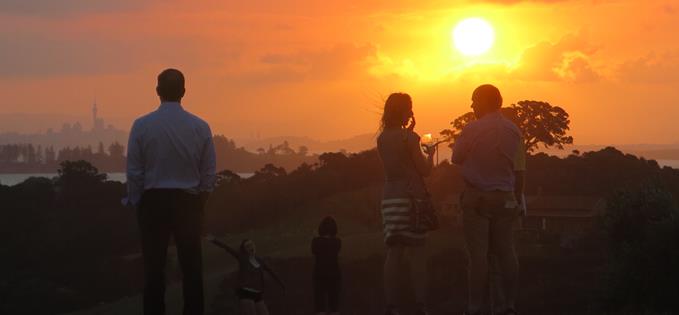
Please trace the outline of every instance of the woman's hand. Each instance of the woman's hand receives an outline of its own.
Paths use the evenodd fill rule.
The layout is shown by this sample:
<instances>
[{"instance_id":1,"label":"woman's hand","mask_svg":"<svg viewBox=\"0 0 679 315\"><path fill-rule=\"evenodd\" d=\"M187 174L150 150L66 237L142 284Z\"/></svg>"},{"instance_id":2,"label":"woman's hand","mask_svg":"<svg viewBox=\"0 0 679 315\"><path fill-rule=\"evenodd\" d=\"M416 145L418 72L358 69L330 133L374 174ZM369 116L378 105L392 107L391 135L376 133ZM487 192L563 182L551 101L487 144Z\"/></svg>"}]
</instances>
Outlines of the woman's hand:
<instances>
[{"instance_id":1,"label":"woman's hand","mask_svg":"<svg viewBox=\"0 0 679 315\"><path fill-rule=\"evenodd\" d=\"M410 117L410 122L408 126L406 128L411 131L413 131L415 127L416 123L416 121L414 115Z\"/></svg>"}]
</instances>

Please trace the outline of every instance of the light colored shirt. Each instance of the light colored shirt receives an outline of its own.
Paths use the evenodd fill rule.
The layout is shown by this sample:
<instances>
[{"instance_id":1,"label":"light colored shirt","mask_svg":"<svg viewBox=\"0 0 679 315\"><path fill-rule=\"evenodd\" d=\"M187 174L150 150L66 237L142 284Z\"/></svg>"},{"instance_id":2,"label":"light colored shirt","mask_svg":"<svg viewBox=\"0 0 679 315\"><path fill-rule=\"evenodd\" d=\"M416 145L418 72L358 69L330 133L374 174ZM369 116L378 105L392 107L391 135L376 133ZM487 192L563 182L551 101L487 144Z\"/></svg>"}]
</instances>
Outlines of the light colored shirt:
<instances>
[{"instance_id":1,"label":"light colored shirt","mask_svg":"<svg viewBox=\"0 0 679 315\"><path fill-rule=\"evenodd\" d=\"M133 124L129 138L127 156L127 177L128 197L127 203L134 206L138 205L144 190L157 188L174 189L182 189L193 193L206 192L212 191L216 178L216 158L212 135L209 125L198 117L184 110L179 102L163 102L157 110L139 118Z\"/></svg>"},{"instance_id":2,"label":"light colored shirt","mask_svg":"<svg viewBox=\"0 0 679 315\"><path fill-rule=\"evenodd\" d=\"M525 145L523 137L522 137L519 143L514 160L514 171L526 171L526 152Z\"/></svg>"},{"instance_id":3,"label":"light colored shirt","mask_svg":"<svg viewBox=\"0 0 679 315\"><path fill-rule=\"evenodd\" d=\"M421 196L425 193L423 177L429 176L432 169L432 164L423 153L420 144L420 138L418 134L406 129L394 128L383 130L377 140L377 144L378 152L384 168L385 176L385 184L383 192L383 198L385 199L406 197L410 195Z\"/></svg>"},{"instance_id":4,"label":"light colored shirt","mask_svg":"<svg viewBox=\"0 0 679 315\"><path fill-rule=\"evenodd\" d=\"M515 179L514 171L525 167L525 155L516 152L522 148L522 136L520 131L514 123L507 119L499 111L488 114L464 127L460 135L455 141L452 158L452 162L462 166L461 173L466 182L476 188L485 191L514 191ZM523 157L524 161L519 160Z\"/></svg>"}]
</instances>

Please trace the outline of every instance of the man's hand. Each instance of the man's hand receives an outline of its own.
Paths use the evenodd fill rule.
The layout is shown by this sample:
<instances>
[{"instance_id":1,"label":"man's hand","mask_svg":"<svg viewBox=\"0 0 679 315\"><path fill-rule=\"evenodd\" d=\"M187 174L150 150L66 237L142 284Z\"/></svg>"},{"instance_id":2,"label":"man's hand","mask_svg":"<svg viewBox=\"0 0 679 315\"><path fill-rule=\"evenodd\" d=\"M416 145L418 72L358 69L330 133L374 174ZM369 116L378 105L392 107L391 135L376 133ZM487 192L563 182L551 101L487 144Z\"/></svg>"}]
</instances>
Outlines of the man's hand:
<instances>
[{"instance_id":1,"label":"man's hand","mask_svg":"<svg viewBox=\"0 0 679 315\"><path fill-rule=\"evenodd\" d=\"M429 157L433 157L436 151L436 145L425 145L423 144L422 146L424 153L428 155Z\"/></svg>"},{"instance_id":2,"label":"man's hand","mask_svg":"<svg viewBox=\"0 0 679 315\"><path fill-rule=\"evenodd\" d=\"M199 193L199 195L201 208L203 208L204 209L210 195L210 193L208 192L203 192L205 191Z\"/></svg>"},{"instance_id":3,"label":"man's hand","mask_svg":"<svg viewBox=\"0 0 679 315\"><path fill-rule=\"evenodd\" d=\"M522 216L526 216L527 214L527 208L525 196L526 195L522 194L518 196L517 195L517 199L519 208L519 215Z\"/></svg>"}]
</instances>

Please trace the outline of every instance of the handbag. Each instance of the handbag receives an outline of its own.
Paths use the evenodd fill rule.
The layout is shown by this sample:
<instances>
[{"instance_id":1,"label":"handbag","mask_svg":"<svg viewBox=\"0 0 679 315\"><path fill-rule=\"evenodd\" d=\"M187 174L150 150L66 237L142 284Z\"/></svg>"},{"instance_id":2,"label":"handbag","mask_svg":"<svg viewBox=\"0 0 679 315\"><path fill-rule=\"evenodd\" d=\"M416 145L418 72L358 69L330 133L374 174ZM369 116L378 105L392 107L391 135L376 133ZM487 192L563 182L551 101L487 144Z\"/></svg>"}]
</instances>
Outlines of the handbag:
<instances>
[{"instance_id":1,"label":"handbag","mask_svg":"<svg viewBox=\"0 0 679 315\"><path fill-rule=\"evenodd\" d=\"M411 204L411 220L412 230L415 232L425 232L437 230L439 227L439 222L437 214L429 192L426 186L424 179L420 173L416 171L425 194L421 196L416 196L411 193L409 197ZM409 151L407 143L407 133L404 140L407 155L411 163L415 169L418 169Z\"/></svg>"},{"instance_id":2,"label":"handbag","mask_svg":"<svg viewBox=\"0 0 679 315\"><path fill-rule=\"evenodd\" d=\"M435 208L431 200L430 196L427 195L425 198L417 198L411 197L412 211L411 215L413 222L413 231L418 232L425 232L437 230L439 227L439 223Z\"/></svg>"}]
</instances>

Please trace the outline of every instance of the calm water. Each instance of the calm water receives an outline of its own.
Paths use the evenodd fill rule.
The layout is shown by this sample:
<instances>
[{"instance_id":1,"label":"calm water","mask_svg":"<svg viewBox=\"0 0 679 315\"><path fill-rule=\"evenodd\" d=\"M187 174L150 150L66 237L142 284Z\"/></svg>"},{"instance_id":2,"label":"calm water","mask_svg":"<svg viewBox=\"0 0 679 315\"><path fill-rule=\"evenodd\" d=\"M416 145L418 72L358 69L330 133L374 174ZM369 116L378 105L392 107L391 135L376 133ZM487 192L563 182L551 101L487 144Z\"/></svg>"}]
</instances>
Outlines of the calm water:
<instances>
[{"instance_id":1,"label":"calm water","mask_svg":"<svg viewBox=\"0 0 679 315\"><path fill-rule=\"evenodd\" d=\"M18 174L0 174L0 184L10 186L18 184L31 177L39 177L52 178L57 176L57 173L22 173ZM122 183L126 182L126 173L107 173L108 177L108 180L122 182ZM251 177L254 173L239 173L237 174L243 178Z\"/></svg>"}]
</instances>

